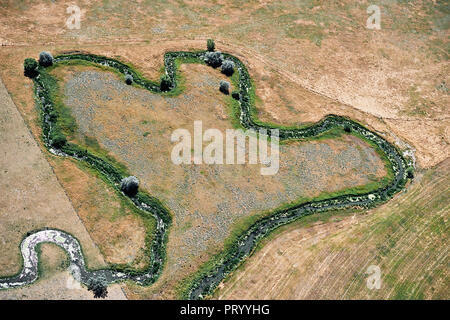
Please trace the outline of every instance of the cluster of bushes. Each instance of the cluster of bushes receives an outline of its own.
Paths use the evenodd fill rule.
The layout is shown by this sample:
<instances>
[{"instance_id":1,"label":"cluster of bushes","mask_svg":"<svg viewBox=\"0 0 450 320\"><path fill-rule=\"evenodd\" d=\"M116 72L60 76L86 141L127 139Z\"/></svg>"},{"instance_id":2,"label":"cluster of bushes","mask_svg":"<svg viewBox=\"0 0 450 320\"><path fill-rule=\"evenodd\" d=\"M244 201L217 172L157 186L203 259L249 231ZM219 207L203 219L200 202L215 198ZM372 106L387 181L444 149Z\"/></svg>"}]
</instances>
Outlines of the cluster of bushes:
<instances>
[{"instance_id":1,"label":"cluster of bushes","mask_svg":"<svg viewBox=\"0 0 450 320\"><path fill-rule=\"evenodd\" d=\"M33 78L37 76L38 74L38 69L39 65L43 67L48 67L52 65L53 65L53 56L48 52L42 51L39 55L39 64L35 59L31 58L26 58L24 61L24 75L28 77Z\"/></svg>"},{"instance_id":2,"label":"cluster of bushes","mask_svg":"<svg viewBox=\"0 0 450 320\"><path fill-rule=\"evenodd\" d=\"M220 67L222 65L223 57L220 51L216 51L212 52L206 52L204 58L205 63L210 66L214 68Z\"/></svg>"},{"instance_id":3,"label":"cluster of bushes","mask_svg":"<svg viewBox=\"0 0 450 320\"><path fill-rule=\"evenodd\" d=\"M230 59L224 59L224 57L220 51L215 51L215 45L213 39L207 39L207 52L205 52L203 60L208 65L214 68L221 67L221 72L228 76L232 76L234 72L235 68L235 63ZM219 90L223 93L228 95L230 88L230 83L226 81L222 80L219 84ZM234 92L233 98L239 100L239 94Z\"/></svg>"}]
</instances>

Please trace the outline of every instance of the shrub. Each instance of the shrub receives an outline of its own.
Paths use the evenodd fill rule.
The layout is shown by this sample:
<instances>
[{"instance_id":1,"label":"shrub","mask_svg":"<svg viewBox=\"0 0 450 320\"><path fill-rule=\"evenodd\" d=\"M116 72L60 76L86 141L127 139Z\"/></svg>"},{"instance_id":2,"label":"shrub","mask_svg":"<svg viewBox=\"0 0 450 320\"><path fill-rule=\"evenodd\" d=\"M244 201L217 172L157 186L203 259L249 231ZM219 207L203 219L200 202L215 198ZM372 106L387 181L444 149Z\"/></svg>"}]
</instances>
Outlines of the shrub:
<instances>
[{"instance_id":1,"label":"shrub","mask_svg":"<svg viewBox=\"0 0 450 320\"><path fill-rule=\"evenodd\" d=\"M233 90L232 95L231 93L232 97L236 100L239 100L240 96L240 94L238 90Z\"/></svg>"},{"instance_id":2,"label":"shrub","mask_svg":"<svg viewBox=\"0 0 450 320\"><path fill-rule=\"evenodd\" d=\"M407 175L407 178L411 179L415 178L414 177L413 169L412 168L408 168L406 171Z\"/></svg>"},{"instance_id":3,"label":"shrub","mask_svg":"<svg viewBox=\"0 0 450 320\"><path fill-rule=\"evenodd\" d=\"M223 73L228 76L230 76L234 73L234 69L235 65L233 61L229 60L224 60L221 67L222 74Z\"/></svg>"},{"instance_id":4,"label":"shrub","mask_svg":"<svg viewBox=\"0 0 450 320\"><path fill-rule=\"evenodd\" d=\"M139 180L134 176L128 176L130 177L123 178L121 181L121 185L120 187L123 192L129 196L133 196L137 194L138 189L139 185Z\"/></svg>"},{"instance_id":5,"label":"shrub","mask_svg":"<svg viewBox=\"0 0 450 320\"><path fill-rule=\"evenodd\" d=\"M36 60L31 58L26 58L24 61L24 75L28 77L32 78L36 76L38 72L37 73L38 64Z\"/></svg>"},{"instance_id":6,"label":"shrub","mask_svg":"<svg viewBox=\"0 0 450 320\"><path fill-rule=\"evenodd\" d=\"M219 89L222 93L227 94L229 94L230 84L229 82L222 80L221 79Z\"/></svg>"},{"instance_id":7,"label":"shrub","mask_svg":"<svg viewBox=\"0 0 450 320\"><path fill-rule=\"evenodd\" d=\"M131 85L133 81L133 77L129 74L128 73L125 77L125 82L127 85Z\"/></svg>"},{"instance_id":8,"label":"shrub","mask_svg":"<svg viewBox=\"0 0 450 320\"><path fill-rule=\"evenodd\" d=\"M61 133L58 131L52 131L51 136L50 134L51 145L54 147L59 149L60 148L65 145L67 141L65 136Z\"/></svg>"},{"instance_id":9,"label":"shrub","mask_svg":"<svg viewBox=\"0 0 450 320\"><path fill-rule=\"evenodd\" d=\"M222 63L223 57L220 51L216 51L214 52L209 52L205 53L205 55L204 59L205 63L215 68L219 67Z\"/></svg>"},{"instance_id":10,"label":"shrub","mask_svg":"<svg viewBox=\"0 0 450 320\"><path fill-rule=\"evenodd\" d=\"M167 74L163 74L165 75L161 76L161 80L160 87L161 91L169 91L171 87L171 82L170 78Z\"/></svg>"},{"instance_id":11,"label":"shrub","mask_svg":"<svg viewBox=\"0 0 450 320\"><path fill-rule=\"evenodd\" d=\"M53 56L48 52L44 51L39 54L39 64L44 67L47 67L52 65L53 63Z\"/></svg>"},{"instance_id":12,"label":"shrub","mask_svg":"<svg viewBox=\"0 0 450 320\"><path fill-rule=\"evenodd\" d=\"M108 292L107 289L107 283L105 278L103 277L99 277L95 279L90 278L88 285L88 290L93 292L94 294L94 298L103 298L107 297Z\"/></svg>"},{"instance_id":13,"label":"shrub","mask_svg":"<svg viewBox=\"0 0 450 320\"><path fill-rule=\"evenodd\" d=\"M213 52L215 49L215 44L213 39L208 39L207 42L207 50L211 52Z\"/></svg>"},{"instance_id":14,"label":"shrub","mask_svg":"<svg viewBox=\"0 0 450 320\"><path fill-rule=\"evenodd\" d=\"M351 127L347 125L344 126L344 131L348 133L352 132L351 131Z\"/></svg>"}]
</instances>

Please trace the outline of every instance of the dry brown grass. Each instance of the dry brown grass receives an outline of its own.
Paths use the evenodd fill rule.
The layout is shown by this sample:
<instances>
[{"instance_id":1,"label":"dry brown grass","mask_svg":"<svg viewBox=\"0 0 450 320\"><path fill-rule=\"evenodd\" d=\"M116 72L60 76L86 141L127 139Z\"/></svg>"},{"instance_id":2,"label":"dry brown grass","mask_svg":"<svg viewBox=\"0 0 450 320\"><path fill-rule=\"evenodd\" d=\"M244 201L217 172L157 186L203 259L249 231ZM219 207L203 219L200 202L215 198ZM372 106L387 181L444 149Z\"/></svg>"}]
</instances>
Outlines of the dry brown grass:
<instances>
[{"instance_id":1,"label":"dry brown grass","mask_svg":"<svg viewBox=\"0 0 450 320\"><path fill-rule=\"evenodd\" d=\"M107 52L122 55L144 67L149 74L156 74L158 64L154 58L165 50L205 47L205 39L214 36L218 48L244 57L255 79L264 77L265 81L258 86L259 93L266 104L261 104L263 119L281 123L298 122L298 114L307 121L315 121L326 111L354 114L354 118L368 123L378 130L393 133L412 144L418 150L417 157L421 167L429 167L445 159L450 154L448 124L439 120L449 119L448 108L449 103L448 86L450 82L448 68L448 28L445 23L445 11L442 2L418 1L404 3L388 2L382 4L382 30L365 29L366 11L371 2L338 1L263 1L220 1L213 3L205 1L166 1L162 2L144 1L126 3L111 0L102 2L86 0L78 3L83 13L80 30L68 30L64 25L68 16L64 10L71 2L50 3L43 1L6 1L2 6L0 27L2 43L13 46L43 45L42 49L52 49L53 43L73 49L85 48L93 43L114 44ZM131 45L150 43L151 49L128 50ZM307 90L312 90L328 100L311 95ZM418 126L421 130L412 132L409 126ZM428 144L429 138L440 144ZM426 127L436 128L430 134ZM307 99L299 103L299 95ZM282 79L289 79L286 86Z\"/></svg>"},{"instance_id":2,"label":"dry brown grass","mask_svg":"<svg viewBox=\"0 0 450 320\"><path fill-rule=\"evenodd\" d=\"M426 171L418 176L416 181L409 187L406 195L399 196L387 204L364 214L357 214L327 223L320 223L307 227L301 227L301 223L287 227L285 231L279 234L249 259L231 279L222 285L215 297L222 299L448 299L449 276L448 271L449 247L447 242L449 225L448 214L450 207L448 201L450 195L449 184L450 161L446 160L435 168ZM380 290L369 290L366 286L366 270L369 265L377 265L381 268L382 285Z\"/></svg>"},{"instance_id":3,"label":"dry brown grass","mask_svg":"<svg viewBox=\"0 0 450 320\"><path fill-rule=\"evenodd\" d=\"M146 229L141 217L133 210L131 205L127 205L113 189L101 179L92 171L71 159L55 159L55 172L87 230L98 247L106 262L120 264L128 264L134 267L141 268L147 266L148 258L144 253ZM153 233L152 229L148 232Z\"/></svg>"}]
</instances>

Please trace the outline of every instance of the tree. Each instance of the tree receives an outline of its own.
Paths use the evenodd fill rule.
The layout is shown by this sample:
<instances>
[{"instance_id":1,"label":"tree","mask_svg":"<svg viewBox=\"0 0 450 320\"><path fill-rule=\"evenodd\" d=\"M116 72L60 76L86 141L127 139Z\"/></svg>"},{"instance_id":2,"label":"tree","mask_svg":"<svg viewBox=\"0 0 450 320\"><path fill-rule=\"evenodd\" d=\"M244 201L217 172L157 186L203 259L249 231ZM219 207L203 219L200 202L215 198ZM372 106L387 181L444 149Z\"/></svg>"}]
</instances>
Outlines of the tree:
<instances>
[{"instance_id":1,"label":"tree","mask_svg":"<svg viewBox=\"0 0 450 320\"><path fill-rule=\"evenodd\" d=\"M211 52L213 52L215 49L215 44L213 39L208 39L207 42L207 50Z\"/></svg>"},{"instance_id":2,"label":"tree","mask_svg":"<svg viewBox=\"0 0 450 320\"><path fill-rule=\"evenodd\" d=\"M240 96L240 94L238 90L233 90L231 96L232 94L232 96L235 100L239 100Z\"/></svg>"},{"instance_id":3,"label":"tree","mask_svg":"<svg viewBox=\"0 0 450 320\"><path fill-rule=\"evenodd\" d=\"M413 169L411 167L406 170L407 176L407 178L411 179L415 178L414 177Z\"/></svg>"},{"instance_id":4,"label":"tree","mask_svg":"<svg viewBox=\"0 0 450 320\"><path fill-rule=\"evenodd\" d=\"M44 67L47 67L53 65L53 56L48 52L44 51L39 54L39 64Z\"/></svg>"},{"instance_id":5,"label":"tree","mask_svg":"<svg viewBox=\"0 0 450 320\"><path fill-rule=\"evenodd\" d=\"M38 64L36 60L31 58L26 58L24 61L24 75L30 78L37 76L38 72L37 73Z\"/></svg>"},{"instance_id":6,"label":"tree","mask_svg":"<svg viewBox=\"0 0 450 320\"><path fill-rule=\"evenodd\" d=\"M213 67L214 68L221 66L223 58L223 57L220 51L217 51L213 52L206 52L204 58L205 63Z\"/></svg>"},{"instance_id":7,"label":"tree","mask_svg":"<svg viewBox=\"0 0 450 320\"><path fill-rule=\"evenodd\" d=\"M221 79L219 89L222 93L227 94L229 94L230 84L229 82L222 80Z\"/></svg>"},{"instance_id":8,"label":"tree","mask_svg":"<svg viewBox=\"0 0 450 320\"><path fill-rule=\"evenodd\" d=\"M54 147L59 149L60 148L65 145L67 141L65 135L58 131L52 131L50 135L51 145Z\"/></svg>"},{"instance_id":9,"label":"tree","mask_svg":"<svg viewBox=\"0 0 450 320\"><path fill-rule=\"evenodd\" d=\"M138 190L139 184L139 180L134 176L129 176L127 177L122 179L121 181L121 185L120 187L123 192L129 196L135 196Z\"/></svg>"},{"instance_id":10,"label":"tree","mask_svg":"<svg viewBox=\"0 0 450 320\"><path fill-rule=\"evenodd\" d=\"M221 67L222 74L223 73L228 76L230 76L234 73L234 69L235 65L233 61L229 60L224 60Z\"/></svg>"},{"instance_id":11,"label":"tree","mask_svg":"<svg viewBox=\"0 0 450 320\"><path fill-rule=\"evenodd\" d=\"M171 82L170 78L167 74L163 74L165 75L161 76L161 80L160 87L161 91L169 91L171 87Z\"/></svg>"},{"instance_id":12,"label":"tree","mask_svg":"<svg viewBox=\"0 0 450 320\"><path fill-rule=\"evenodd\" d=\"M105 278L101 276L99 277L90 279L88 285L88 290L93 292L94 294L94 298L103 298L107 297L108 292L107 289L107 283Z\"/></svg>"},{"instance_id":13,"label":"tree","mask_svg":"<svg viewBox=\"0 0 450 320\"><path fill-rule=\"evenodd\" d=\"M133 77L129 74L128 73L125 77L125 82L127 85L131 85L133 81Z\"/></svg>"}]
</instances>

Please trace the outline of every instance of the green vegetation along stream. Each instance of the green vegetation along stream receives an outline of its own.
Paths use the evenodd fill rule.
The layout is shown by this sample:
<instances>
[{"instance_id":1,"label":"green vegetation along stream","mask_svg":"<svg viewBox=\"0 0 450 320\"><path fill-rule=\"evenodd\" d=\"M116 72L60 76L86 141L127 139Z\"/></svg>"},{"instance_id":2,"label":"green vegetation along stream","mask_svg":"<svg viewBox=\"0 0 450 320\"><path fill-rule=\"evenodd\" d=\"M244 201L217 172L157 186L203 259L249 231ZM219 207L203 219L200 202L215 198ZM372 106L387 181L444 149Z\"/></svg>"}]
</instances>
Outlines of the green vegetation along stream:
<instances>
[{"instance_id":1,"label":"green vegetation along stream","mask_svg":"<svg viewBox=\"0 0 450 320\"><path fill-rule=\"evenodd\" d=\"M346 209L350 207L367 208L376 206L389 200L395 194L404 188L408 178L412 178L412 166L405 159L397 148L378 135L357 122L347 118L335 115L329 115L314 124L297 128L289 128L265 124L256 119L254 88L248 70L238 58L230 54L223 53L224 58L234 61L236 75L231 78L239 92L239 98L235 102L235 112L242 127L255 130L266 129L269 136L272 129L279 129L279 140L298 139L312 139L337 130L353 134L365 140L384 155L393 176L388 183L369 193L356 192L352 194L344 192L337 196L318 199L278 209L258 220L249 228L238 236L224 252L215 257L190 279L182 295L183 298L194 299L204 298L211 294L221 281L237 268L244 259L251 254L253 250L261 239L277 228L307 215L329 210ZM68 252L78 280L85 284L94 279L103 278L108 283L130 280L142 285L150 285L157 280L164 266L168 233L172 219L171 215L159 200L139 190L135 196L128 196L144 215L152 215L156 220L156 228L149 252L150 263L145 271L139 271L121 268L111 268L91 271L86 268L80 245L74 237L60 230L41 230L29 232L20 245L24 266L21 272L14 276L0 279L0 289L12 288L32 283L38 278L37 266L39 258L35 250L36 245L43 242L51 242L60 246ZM114 187L120 190L120 183L123 178L129 175L126 169L106 157L95 155L78 145L68 142L63 130L58 122L59 115L52 97L57 81L44 67L39 66L34 80L36 100L41 108L43 140L49 151L55 155L72 157L89 164L107 178ZM55 56L52 68L67 64L91 64L108 68L124 76L131 74L134 84L155 93L168 94L175 94L182 90L178 85L177 67L181 62L203 63L206 51L188 52L166 52L164 59L166 92L161 91L161 84L147 79L139 72L132 67L115 59L91 54L77 53Z\"/></svg>"}]
</instances>

